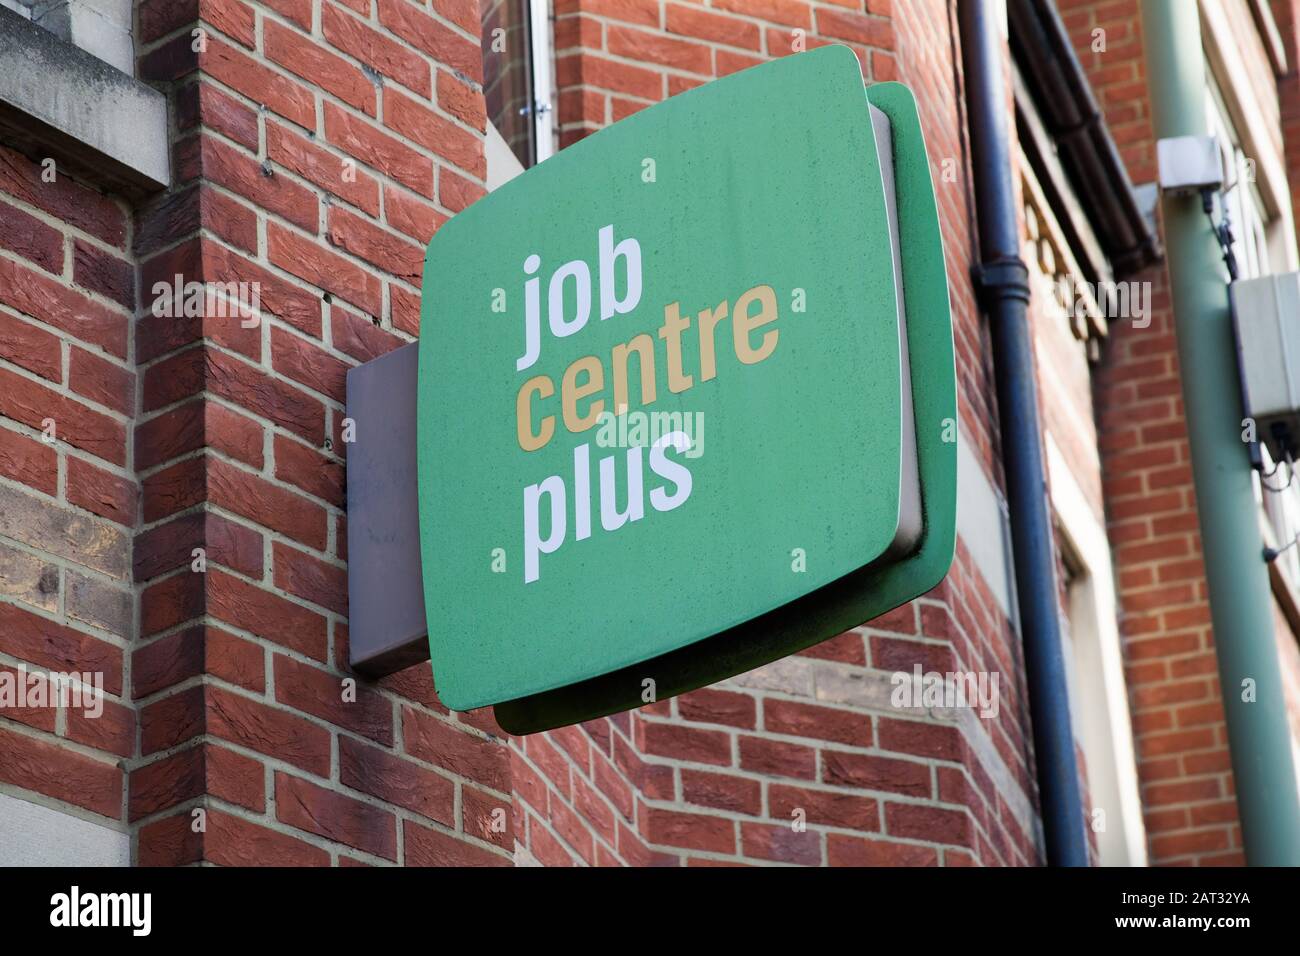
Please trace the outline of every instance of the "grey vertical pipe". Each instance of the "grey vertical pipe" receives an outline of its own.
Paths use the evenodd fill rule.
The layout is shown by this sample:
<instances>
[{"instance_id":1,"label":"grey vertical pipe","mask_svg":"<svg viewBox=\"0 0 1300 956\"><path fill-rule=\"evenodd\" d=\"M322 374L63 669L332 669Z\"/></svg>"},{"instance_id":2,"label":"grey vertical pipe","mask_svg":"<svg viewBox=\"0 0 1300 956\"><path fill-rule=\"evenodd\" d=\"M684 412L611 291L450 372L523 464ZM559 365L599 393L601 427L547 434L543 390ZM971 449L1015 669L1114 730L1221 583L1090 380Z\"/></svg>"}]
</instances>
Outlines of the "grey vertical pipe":
<instances>
[{"instance_id":1,"label":"grey vertical pipe","mask_svg":"<svg viewBox=\"0 0 1300 956\"><path fill-rule=\"evenodd\" d=\"M1247 449L1241 438L1243 413L1228 298L1219 248L1198 196L1164 195L1161 200L1184 402L1212 618L1238 806L1247 860L1251 865L1300 865L1300 808L1271 610L1271 596ZM1207 134L1205 64L1201 40L1198 4L1189 0L1143 0L1143 31L1156 137ZM1254 682L1254 700L1243 700L1244 681Z\"/></svg>"},{"instance_id":2,"label":"grey vertical pipe","mask_svg":"<svg viewBox=\"0 0 1300 956\"><path fill-rule=\"evenodd\" d=\"M1027 317L1028 271L1019 257L1019 232L1007 122L1008 108L1002 68L1002 32L996 17L1002 5L983 2L958 3L981 254L980 277L993 340L1002 451L1006 481L1037 772L1048 863L1054 866L1088 866L1089 855L1061 637L1055 555L1045 476L1032 343Z\"/></svg>"}]
</instances>

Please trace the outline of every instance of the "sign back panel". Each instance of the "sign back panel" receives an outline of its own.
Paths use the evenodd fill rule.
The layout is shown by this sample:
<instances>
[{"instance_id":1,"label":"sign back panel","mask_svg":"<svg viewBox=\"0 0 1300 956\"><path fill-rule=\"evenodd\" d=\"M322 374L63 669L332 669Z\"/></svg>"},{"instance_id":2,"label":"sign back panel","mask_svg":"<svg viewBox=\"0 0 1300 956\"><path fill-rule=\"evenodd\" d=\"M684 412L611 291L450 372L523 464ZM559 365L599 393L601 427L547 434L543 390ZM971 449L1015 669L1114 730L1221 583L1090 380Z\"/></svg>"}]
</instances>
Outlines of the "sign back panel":
<instances>
[{"instance_id":1,"label":"sign back panel","mask_svg":"<svg viewBox=\"0 0 1300 956\"><path fill-rule=\"evenodd\" d=\"M447 223L430 243L425 269L419 363L418 462L421 551L432 664L441 700L457 711L543 693L675 652L825 587L879 558L899 533L899 344L890 242L874 142L856 58L846 48L830 47L766 64L673 98L582 141L502 187Z\"/></svg>"}]
</instances>

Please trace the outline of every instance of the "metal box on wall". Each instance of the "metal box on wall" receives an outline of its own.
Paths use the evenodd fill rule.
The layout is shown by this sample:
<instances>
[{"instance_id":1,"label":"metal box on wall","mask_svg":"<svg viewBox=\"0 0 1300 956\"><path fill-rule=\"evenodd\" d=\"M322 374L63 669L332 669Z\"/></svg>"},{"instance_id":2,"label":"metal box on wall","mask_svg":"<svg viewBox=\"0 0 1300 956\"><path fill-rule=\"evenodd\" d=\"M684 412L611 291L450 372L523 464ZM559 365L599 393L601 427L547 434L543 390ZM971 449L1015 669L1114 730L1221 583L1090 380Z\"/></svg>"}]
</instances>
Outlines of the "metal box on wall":
<instances>
[{"instance_id":1,"label":"metal box on wall","mask_svg":"<svg viewBox=\"0 0 1300 956\"><path fill-rule=\"evenodd\" d=\"M1268 445L1275 460L1283 459L1288 452L1295 454L1296 443L1300 440L1300 271L1235 282L1232 286L1236 334L1246 414L1255 421L1258 437Z\"/></svg>"},{"instance_id":2,"label":"metal box on wall","mask_svg":"<svg viewBox=\"0 0 1300 956\"><path fill-rule=\"evenodd\" d=\"M356 440L349 443L347 494L348 532L349 644L351 665L360 672L379 677L428 658L418 522L416 463L416 393L418 350L413 342L347 372L347 415L356 431Z\"/></svg>"}]
</instances>

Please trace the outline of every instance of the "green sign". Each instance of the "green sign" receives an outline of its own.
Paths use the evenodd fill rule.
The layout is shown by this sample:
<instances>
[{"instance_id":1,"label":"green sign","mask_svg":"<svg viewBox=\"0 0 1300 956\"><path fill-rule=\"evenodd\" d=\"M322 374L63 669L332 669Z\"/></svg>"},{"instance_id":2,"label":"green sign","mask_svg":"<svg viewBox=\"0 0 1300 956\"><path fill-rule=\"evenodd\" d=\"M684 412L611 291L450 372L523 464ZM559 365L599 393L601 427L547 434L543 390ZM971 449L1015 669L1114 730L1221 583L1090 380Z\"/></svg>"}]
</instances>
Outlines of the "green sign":
<instances>
[{"instance_id":1,"label":"green sign","mask_svg":"<svg viewBox=\"0 0 1300 956\"><path fill-rule=\"evenodd\" d=\"M901 271L910 348L902 366L893 233L870 113L854 54L833 46L777 61L680 95L582 141L505 185L446 224L430 243L424 279L418 401L419 510L425 603L435 681L444 704L460 711L494 703L503 727L521 733L631 707L738 673L829 637L932 588L952 561L955 496L955 392L946 282L928 166L910 93L893 83L868 91L891 122ZM920 502L906 477L919 470Z\"/></svg>"}]
</instances>

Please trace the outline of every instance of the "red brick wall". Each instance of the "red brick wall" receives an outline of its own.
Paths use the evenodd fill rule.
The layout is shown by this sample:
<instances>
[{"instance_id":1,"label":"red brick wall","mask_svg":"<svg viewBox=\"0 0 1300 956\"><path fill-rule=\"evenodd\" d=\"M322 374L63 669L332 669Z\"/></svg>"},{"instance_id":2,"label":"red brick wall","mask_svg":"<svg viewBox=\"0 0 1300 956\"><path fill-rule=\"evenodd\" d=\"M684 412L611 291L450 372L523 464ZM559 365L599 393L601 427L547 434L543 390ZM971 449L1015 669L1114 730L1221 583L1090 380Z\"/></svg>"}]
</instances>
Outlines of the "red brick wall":
<instances>
[{"instance_id":1,"label":"red brick wall","mask_svg":"<svg viewBox=\"0 0 1300 956\"><path fill-rule=\"evenodd\" d=\"M353 676L347 661L343 411L345 370L418 334L418 296L424 246L440 223L482 194L485 171L478 15L474 2L296 0L200 3L206 49L192 53L193 10L156 0L140 6L142 76L171 90L176 104L175 185L137 211L135 244L143 290L178 273L208 281L258 280L266 321L250 330L229 319L181 322L143 317L137 325L136 354L143 386L134 460L145 490L135 576L141 588L141 636L131 662L141 721L141 764L131 775L130 815L139 832L140 862L505 863L511 847L508 755L489 716L451 714L437 702L427 663L373 684ZM189 811L197 801L209 809L207 833L193 834ZM192 547L205 547L209 569L200 575L190 568Z\"/></svg>"},{"instance_id":2,"label":"red brick wall","mask_svg":"<svg viewBox=\"0 0 1300 956\"><path fill-rule=\"evenodd\" d=\"M0 784L33 794L46 803L121 827L125 819L125 776L120 761L135 754L135 714L130 704L128 657L134 614L131 586L131 529L137 522L138 485L130 464L130 422L137 404L129 335L136 283L129 257L133 226L126 205L73 180L65 171L43 166L0 144L0 671L99 672L107 695L103 716L89 721L79 708L37 708L0 710Z\"/></svg>"},{"instance_id":3,"label":"red brick wall","mask_svg":"<svg viewBox=\"0 0 1300 956\"><path fill-rule=\"evenodd\" d=\"M509 755L489 714L451 714L437 702L427 665L352 689L347 660L343 413L345 369L414 338L423 247L439 224L484 193L483 111L476 3L393 0L201 0L197 4L149 0L138 5L139 76L170 94L174 181L168 192L131 205L61 174L47 185L31 159L0 150L0 665L105 671L109 704L98 722L64 710L5 711L0 717L0 783L37 801L88 814L134 835L138 863L506 863L511 846ZM168 318L153 314L153 285L182 281L259 283L264 320L250 329L236 317ZM40 440L46 418L55 422L54 442Z\"/></svg>"},{"instance_id":4,"label":"red brick wall","mask_svg":"<svg viewBox=\"0 0 1300 956\"><path fill-rule=\"evenodd\" d=\"M1159 265L1134 279L1153 282L1151 325L1145 329L1114 321L1095 380L1108 522L1121 608L1121 627L1149 854L1152 864L1238 862L1240 842L1204 576L1166 273ZM1140 18L1136 3L1088 3L1073 0L1062 4L1063 16L1135 184L1155 180L1155 147L1143 58ZM1105 29L1105 53L1092 53L1093 29Z\"/></svg>"},{"instance_id":5,"label":"red brick wall","mask_svg":"<svg viewBox=\"0 0 1300 956\"><path fill-rule=\"evenodd\" d=\"M593 131L674 94L775 57L792 53L798 43L805 50L835 42L850 46L861 59L865 77L893 79L893 38L889 0L810 2L803 0L715 0L709 4L663 0L555 0L555 41L561 146L568 144Z\"/></svg>"},{"instance_id":6,"label":"red brick wall","mask_svg":"<svg viewBox=\"0 0 1300 956\"><path fill-rule=\"evenodd\" d=\"M1151 863L1156 864L1240 864L1243 858L1203 564L1166 270L1160 265L1135 278L1152 283L1152 323L1147 329L1113 322L1096 387L1109 533L1114 551L1129 690ZM1156 179L1155 145L1142 50L1141 22L1136 2L1063 0L1064 17L1134 182L1147 183ZM1257 99L1266 116L1281 92L1285 112L1290 81L1283 79L1278 90L1261 92L1256 81L1243 95ZM1105 29L1106 52L1092 52L1093 29ZM1294 2L1274 4L1279 17L1294 16ZM1278 632L1284 648L1295 645L1295 636L1282 626ZM1259 46L1258 37L1242 32L1238 39L1250 50ZM1282 29L1294 41L1294 25Z\"/></svg>"},{"instance_id":7,"label":"red brick wall","mask_svg":"<svg viewBox=\"0 0 1300 956\"><path fill-rule=\"evenodd\" d=\"M627 714L513 742L516 837L543 864L709 865L783 863L814 865L1025 865L1040 861L1033 837L1032 784L1026 758L1027 719L1017 657L994 638L1008 629L964 553L949 580L931 595L806 652L749 675ZM1002 713L989 729L974 730L954 720L890 708L887 674L920 662L927 670L992 669L1004 674ZM856 683L875 684L877 697L845 691ZM792 828L793 812L803 809L807 830Z\"/></svg>"}]
</instances>

